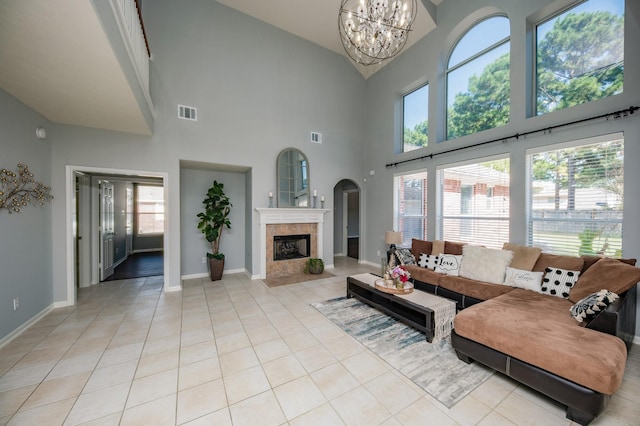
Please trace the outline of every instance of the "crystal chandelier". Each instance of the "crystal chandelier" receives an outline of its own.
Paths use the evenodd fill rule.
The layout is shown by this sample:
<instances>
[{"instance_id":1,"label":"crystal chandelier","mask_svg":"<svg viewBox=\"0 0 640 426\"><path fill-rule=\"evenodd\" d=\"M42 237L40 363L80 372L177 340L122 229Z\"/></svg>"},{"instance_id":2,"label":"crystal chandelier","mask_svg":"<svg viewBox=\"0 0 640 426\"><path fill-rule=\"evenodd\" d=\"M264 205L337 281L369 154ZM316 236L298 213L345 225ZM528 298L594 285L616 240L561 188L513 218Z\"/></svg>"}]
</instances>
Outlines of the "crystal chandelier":
<instances>
[{"instance_id":1,"label":"crystal chandelier","mask_svg":"<svg viewBox=\"0 0 640 426\"><path fill-rule=\"evenodd\" d=\"M406 42L417 11L417 5L416 0L342 0L339 12L338 23L341 41L346 52L354 61L365 66L378 64L400 53Z\"/></svg>"}]
</instances>

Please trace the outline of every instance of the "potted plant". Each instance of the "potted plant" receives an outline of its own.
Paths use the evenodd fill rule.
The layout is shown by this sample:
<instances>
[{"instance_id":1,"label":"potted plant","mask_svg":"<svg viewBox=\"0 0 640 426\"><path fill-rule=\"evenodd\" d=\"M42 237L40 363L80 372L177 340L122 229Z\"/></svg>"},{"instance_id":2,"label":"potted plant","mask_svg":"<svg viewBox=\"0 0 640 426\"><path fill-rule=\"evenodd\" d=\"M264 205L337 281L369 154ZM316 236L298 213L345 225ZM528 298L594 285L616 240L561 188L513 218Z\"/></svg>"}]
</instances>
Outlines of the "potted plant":
<instances>
[{"instance_id":1,"label":"potted plant","mask_svg":"<svg viewBox=\"0 0 640 426\"><path fill-rule=\"evenodd\" d=\"M210 276L212 281L220 280L223 274L225 255L219 251L219 247L222 231L225 227L230 229L230 221L228 217L232 206L229 197L224 193L223 184L214 180L213 185L208 189L206 197L203 201L205 207L204 211L197 214L199 221L197 226L204 235L207 241L211 243L213 253L208 253Z\"/></svg>"},{"instance_id":2,"label":"potted plant","mask_svg":"<svg viewBox=\"0 0 640 426\"><path fill-rule=\"evenodd\" d=\"M316 258L310 258L306 260L304 271L305 273L316 274L322 274L324 270L324 264L322 259Z\"/></svg>"}]
</instances>

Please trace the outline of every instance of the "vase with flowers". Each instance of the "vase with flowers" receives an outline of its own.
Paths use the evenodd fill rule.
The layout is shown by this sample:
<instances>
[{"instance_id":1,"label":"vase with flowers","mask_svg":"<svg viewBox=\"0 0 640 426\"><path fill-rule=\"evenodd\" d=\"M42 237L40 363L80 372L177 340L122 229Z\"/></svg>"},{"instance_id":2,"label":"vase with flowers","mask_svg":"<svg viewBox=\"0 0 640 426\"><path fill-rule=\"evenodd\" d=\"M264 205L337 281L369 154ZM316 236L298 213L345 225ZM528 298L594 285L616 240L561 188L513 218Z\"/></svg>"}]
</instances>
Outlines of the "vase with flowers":
<instances>
[{"instance_id":1,"label":"vase with flowers","mask_svg":"<svg viewBox=\"0 0 640 426\"><path fill-rule=\"evenodd\" d=\"M409 279L411 275L403 266L396 266L389 271L389 276L394 282L396 289L404 289L406 283Z\"/></svg>"}]
</instances>

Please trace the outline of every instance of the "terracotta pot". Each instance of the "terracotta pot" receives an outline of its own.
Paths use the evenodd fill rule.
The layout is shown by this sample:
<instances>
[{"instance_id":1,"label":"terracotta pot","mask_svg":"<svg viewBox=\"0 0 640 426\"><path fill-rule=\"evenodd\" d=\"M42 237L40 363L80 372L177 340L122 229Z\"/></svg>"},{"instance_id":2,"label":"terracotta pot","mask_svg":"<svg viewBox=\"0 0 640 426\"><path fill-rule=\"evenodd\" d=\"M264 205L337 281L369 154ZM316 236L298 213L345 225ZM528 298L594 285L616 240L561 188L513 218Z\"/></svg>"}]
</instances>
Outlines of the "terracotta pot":
<instances>
[{"instance_id":1,"label":"terracotta pot","mask_svg":"<svg viewBox=\"0 0 640 426\"><path fill-rule=\"evenodd\" d=\"M221 280L223 274L224 266L224 259L209 259L209 265L210 277L211 281Z\"/></svg>"}]
</instances>

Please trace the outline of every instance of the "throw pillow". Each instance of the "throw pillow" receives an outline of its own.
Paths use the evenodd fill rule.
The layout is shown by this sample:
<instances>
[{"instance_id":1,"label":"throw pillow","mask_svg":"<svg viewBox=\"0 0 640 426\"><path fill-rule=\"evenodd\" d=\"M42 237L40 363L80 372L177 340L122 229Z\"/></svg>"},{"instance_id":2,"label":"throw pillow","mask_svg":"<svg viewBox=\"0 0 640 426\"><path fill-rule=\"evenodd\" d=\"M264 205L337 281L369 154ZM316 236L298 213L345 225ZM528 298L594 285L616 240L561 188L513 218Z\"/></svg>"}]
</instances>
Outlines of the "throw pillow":
<instances>
[{"instance_id":1,"label":"throw pillow","mask_svg":"<svg viewBox=\"0 0 640 426\"><path fill-rule=\"evenodd\" d=\"M421 253L419 259L418 265L421 267L426 268L431 270L435 270L437 266L439 261L439 257L437 256Z\"/></svg>"},{"instance_id":2,"label":"throw pillow","mask_svg":"<svg viewBox=\"0 0 640 426\"><path fill-rule=\"evenodd\" d=\"M402 265L416 265L416 261L410 249L406 248L396 248L394 253L398 262Z\"/></svg>"},{"instance_id":3,"label":"throw pillow","mask_svg":"<svg viewBox=\"0 0 640 426\"><path fill-rule=\"evenodd\" d=\"M546 253L541 253L532 270L538 272L545 272L546 268L557 268L574 271L583 271L584 261L585 260L580 257L564 255L557 255Z\"/></svg>"},{"instance_id":4,"label":"throw pillow","mask_svg":"<svg viewBox=\"0 0 640 426\"><path fill-rule=\"evenodd\" d=\"M543 276L543 272L535 272L508 267L507 266L506 271L504 284L509 286L521 288L541 293L541 284Z\"/></svg>"},{"instance_id":5,"label":"throw pillow","mask_svg":"<svg viewBox=\"0 0 640 426\"><path fill-rule=\"evenodd\" d=\"M462 255L454 255L441 253L437 256L439 257L439 262L436 267L435 272L453 276L459 276L459 271L462 258Z\"/></svg>"},{"instance_id":6,"label":"throw pillow","mask_svg":"<svg viewBox=\"0 0 640 426\"><path fill-rule=\"evenodd\" d=\"M438 255L441 253L445 253L445 242L442 240L436 240L432 242L432 249L431 254L434 255Z\"/></svg>"},{"instance_id":7,"label":"throw pillow","mask_svg":"<svg viewBox=\"0 0 640 426\"><path fill-rule=\"evenodd\" d=\"M508 243L504 243L503 250L508 250L514 253L512 261L510 266L513 268L523 270L532 271L535 264L541 253L541 249L536 247L531 247Z\"/></svg>"},{"instance_id":8,"label":"throw pillow","mask_svg":"<svg viewBox=\"0 0 640 426\"><path fill-rule=\"evenodd\" d=\"M621 295L635 285L640 279L640 268L622 262L616 259L604 258L599 260L582 274L576 286L571 290L569 299L574 303L592 293L596 292L603 287L617 294Z\"/></svg>"},{"instance_id":9,"label":"throw pillow","mask_svg":"<svg viewBox=\"0 0 640 426\"><path fill-rule=\"evenodd\" d=\"M571 314L576 321L581 322L590 321L594 318L610 304L619 298L617 294L608 290L604 289L596 293L592 293L576 303L570 309Z\"/></svg>"},{"instance_id":10,"label":"throw pillow","mask_svg":"<svg viewBox=\"0 0 640 426\"><path fill-rule=\"evenodd\" d=\"M505 250L493 249L466 244L463 249L463 255L460 270L460 276L471 279L496 284L503 284L505 277L505 272L513 257L513 252Z\"/></svg>"},{"instance_id":11,"label":"throw pillow","mask_svg":"<svg viewBox=\"0 0 640 426\"><path fill-rule=\"evenodd\" d=\"M567 299L571 289L576 283L580 274L580 271L574 271L557 268L552 268L550 267L545 269L545 273L541 287L541 293Z\"/></svg>"},{"instance_id":12,"label":"throw pillow","mask_svg":"<svg viewBox=\"0 0 640 426\"><path fill-rule=\"evenodd\" d=\"M432 254L432 242L430 241L423 240L412 238L412 244L411 249L414 256L417 260L419 258L421 253Z\"/></svg>"}]
</instances>

